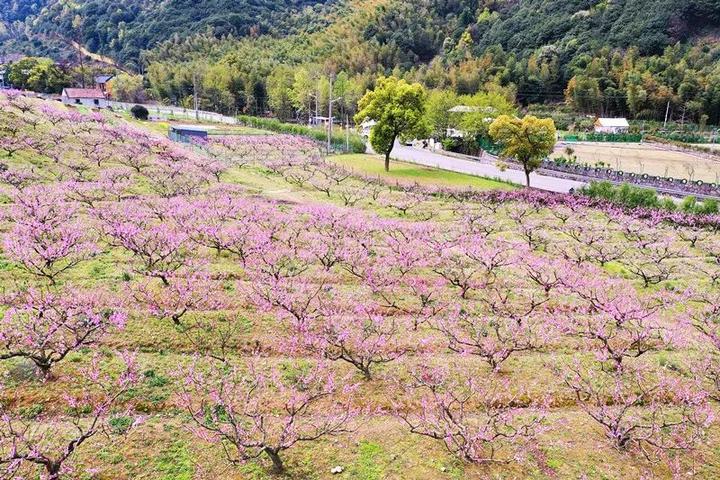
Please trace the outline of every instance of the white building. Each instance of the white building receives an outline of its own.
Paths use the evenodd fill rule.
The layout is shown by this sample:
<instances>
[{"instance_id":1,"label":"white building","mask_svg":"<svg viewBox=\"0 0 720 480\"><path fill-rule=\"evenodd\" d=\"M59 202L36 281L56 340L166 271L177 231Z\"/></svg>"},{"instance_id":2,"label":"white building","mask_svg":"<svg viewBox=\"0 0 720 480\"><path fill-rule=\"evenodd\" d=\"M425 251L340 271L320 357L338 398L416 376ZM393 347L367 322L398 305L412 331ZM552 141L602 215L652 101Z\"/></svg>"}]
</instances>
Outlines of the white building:
<instances>
[{"instance_id":1,"label":"white building","mask_svg":"<svg viewBox=\"0 0 720 480\"><path fill-rule=\"evenodd\" d=\"M617 134L627 133L630 126L626 118L598 118L594 125L594 129L596 133Z\"/></svg>"},{"instance_id":2,"label":"white building","mask_svg":"<svg viewBox=\"0 0 720 480\"><path fill-rule=\"evenodd\" d=\"M368 138L369 138L372 128L378 123L374 120L366 120L360 124L360 133L363 137Z\"/></svg>"},{"instance_id":3,"label":"white building","mask_svg":"<svg viewBox=\"0 0 720 480\"><path fill-rule=\"evenodd\" d=\"M105 94L101 89L97 89L67 88L62 90L61 99L62 103L66 105L80 105L92 108L107 108L109 105Z\"/></svg>"}]
</instances>

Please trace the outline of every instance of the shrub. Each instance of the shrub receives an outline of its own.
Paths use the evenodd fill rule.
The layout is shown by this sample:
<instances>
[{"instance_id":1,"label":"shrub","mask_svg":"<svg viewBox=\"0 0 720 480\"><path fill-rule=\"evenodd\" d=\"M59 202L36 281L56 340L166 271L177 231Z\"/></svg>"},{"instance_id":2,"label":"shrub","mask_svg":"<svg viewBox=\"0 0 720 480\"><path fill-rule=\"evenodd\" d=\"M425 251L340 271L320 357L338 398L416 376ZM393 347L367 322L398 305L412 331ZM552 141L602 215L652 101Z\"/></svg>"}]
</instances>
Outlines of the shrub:
<instances>
[{"instance_id":1,"label":"shrub","mask_svg":"<svg viewBox=\"0 0 720 480\"><path fill-rule=\"evenodd\" d=\"M126 433L131 428L135 421L132 417L126 416L117 416L119 417L114 417L109 420L108 424L112 432L120 435Z\"/></svg>"},{"instance_id":2,"label":"shrub","mask_svg":"<svg viewBox=\"0 0 720 480\"><path fill-rule=\"evenodd\" d=\"M626 184L617 187L606 181L592 182L588 185L580 189L580 193L589 197L613 202L629 208L645 208L660 209L668 211L674 211L679 210L686 213L695 214L714 214L720 212L720 203L714 199L710 199L700 202L693 196L685 197L679 205L672 198L660 198L655 190Z\"/></svg>"},{"instance_id":3,"label":"shrub","mask_svg":"<svg viewBox=\"0 0 720 480\"><path fill-rule=\"evenodd\" d=\"M698 207L698 203L696 197L692 196L688 196L683 199L680 208L683 212L690 213L695 212Z\"/></svg>"},{"instance_id":4,"label":"shrub","mask_svg":"<svg viewBox=\"0 0 720 480\"><path fill-rule=\"evenodd\" d=\"M652 208L659 208L661 203L655 190L637 187L628 184L624 184L618 187L613 186L610 182L605 181L603 182L592 182L587 186L580 189L581 193L590 197L607 200L618 203L626 207L633 208L639 207Z\"/></svg>"},{"instance_id":5,"label":"shrub","mask_svg":"<svg viewBox=\"0 0 720 480\"><path fill-rule=\"evenodd\" d=\"M148 120L149 116L149 112L148 112L147 108L141 105L136 105L131 108L131 113L135 119L144 121Z\"/></svg>"},{"instance_id":6,"label":"shrub","mask_svg":"<svg viewBox=\"0 0 720 480\"><path fill-rule=\"evenodd\" d=\"M705 214L716 214L720 212L720 204L717 200L713 199L708 199L703 202L698 208L698 213Z\"/></svg>"}]
</instances>

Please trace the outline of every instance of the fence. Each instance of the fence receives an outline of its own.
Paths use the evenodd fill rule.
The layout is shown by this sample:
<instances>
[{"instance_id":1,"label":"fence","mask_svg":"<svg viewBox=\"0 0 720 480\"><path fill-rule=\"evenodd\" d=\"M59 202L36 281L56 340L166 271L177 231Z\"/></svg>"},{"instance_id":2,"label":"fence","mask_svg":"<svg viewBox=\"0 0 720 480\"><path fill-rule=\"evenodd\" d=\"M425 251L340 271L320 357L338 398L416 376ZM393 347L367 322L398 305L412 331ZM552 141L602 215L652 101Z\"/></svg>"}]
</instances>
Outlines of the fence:
<instances>
[{"instance_id":1,"label":"fence","mask_svg":"<svg viewBox=\"0 0 720 480\"><path fill-rule=\"evenodd\" d=\"M217 123L221 123L235 125L239 123L235 117L226 116L218 113L199 110L197 111L180 107L167 106L155 104L141 104L146 108L151 116L167 119L181 118L189 120L196 120ZM112 109L128 112L137 104L112 101L108 103Z\"/></svg>"},{"instance_id":2,"label":"fence","mask_svg":"<svg viewBox=\"0 0 720 480\"><path fill-rule=\"evenodd\" d=\"M720 197L720 186L716 183L708 183L701 180L694 181L686 179L679 179L668 177L655 176L647 174L639 174L631 172L618 171L610 168L594 167L571 163L563 163L552 160L546 159L541 166L542 170L551 174L555 172L569 174L587 179L606 180L615 183L626 183L653 188L659 191L675 194L692 195L697 195L716 198Z\"/></svg>"}]
</instances>

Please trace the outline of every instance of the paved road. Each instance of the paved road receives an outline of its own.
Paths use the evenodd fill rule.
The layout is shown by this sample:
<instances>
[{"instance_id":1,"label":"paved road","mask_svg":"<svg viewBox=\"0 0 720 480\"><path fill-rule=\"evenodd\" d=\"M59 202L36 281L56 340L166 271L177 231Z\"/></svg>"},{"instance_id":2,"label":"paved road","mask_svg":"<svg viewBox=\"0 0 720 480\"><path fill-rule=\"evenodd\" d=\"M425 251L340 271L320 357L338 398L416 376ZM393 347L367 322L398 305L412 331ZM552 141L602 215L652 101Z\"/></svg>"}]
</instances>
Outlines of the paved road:
<instances>
[{"instance_id":1,"label":"paved road","mask_svg":"<svg viewBox=\"0 0 720 480\"><path fill-rule=\"evenodd\" d=\"M436 153L421 149L397 144L391 153L392 158L400 160L457 172L507 180L523 185L525 184L525 176L523 171L508 169L504 171L492 164L473 161ZM531 177L531 186L536 188L550 191L566 193L572 188L576 189L585 184L581 182L546 176L533 173Z\"/></svg>"}]
</instances>

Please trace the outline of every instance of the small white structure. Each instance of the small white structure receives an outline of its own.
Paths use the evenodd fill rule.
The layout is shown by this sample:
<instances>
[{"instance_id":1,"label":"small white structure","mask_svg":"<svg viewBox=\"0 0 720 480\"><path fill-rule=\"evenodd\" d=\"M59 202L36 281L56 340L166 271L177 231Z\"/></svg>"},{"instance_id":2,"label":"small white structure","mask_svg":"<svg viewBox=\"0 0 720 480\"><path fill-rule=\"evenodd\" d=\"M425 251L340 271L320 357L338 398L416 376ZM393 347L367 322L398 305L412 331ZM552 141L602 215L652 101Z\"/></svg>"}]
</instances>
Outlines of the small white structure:
<instances>
[{"instance_id":1,"label":"small white structure","mask_svg":"<svg viewBox=\"0 0 720 480\"><path fill-rule=\"evenodd\" d=\"M630 126L626 118L599 118L595 121L594 130L596 133L617 134L627 133Z\"/></svg>"},{"instance_id":2,"label":"small white structure","mask_svg":"<svg viewBox=\"0 0 720 480\"><path fill-rule=\"evenodd\" d=\"M66 105L80 105L92 108L108 108L109 104L105 94L102 90L98 89L67 88L62 90L61 99L62 103Z\"/></svg>"},{"instance_id":3,"label":"small white structure","mask_svg":"<svg viewBox=\"0 0 720 480\"><path fill-rule=\"evenodd\" d=\"M366 120L360 124L360 133L363 137L368 138L369 138L372 128L378 123L374 120Z\"/></svg>"},{"instance_id":4,"label":"small white structure","mask_svg":"<svg viewBox=\"0 0 720 480\"><path fill-rule=\"evenodd\" d=\"M454 128L447 128L446 132L446 136L449 138L457 138L461 139L465 137L465 133L461 130Z\"/></svg>"},{"instance_id":5,"label":"small white structure","mask_svg":"<svg viewBox=\"0 0 720 480\"><path fill-rule=\"evenodd\" d=\"M449 113L474 113L481 112L489 114L493 114L497 112L495 108L490 106L486 107L472 106L462 105L458 105L448 110Z\"/></svg>"},{"instance_id":6,"label":"small white structure","mask_svg":"<svg viewBox=\"0 0 720 480\"><path fill-rule=\"evenodd\" d=\"M309 125L314 126L328 126L331 120L330 117L322 116L314 116L309 119ZM337 121L333 116L332 120L333 124L337 123Z\"/></svg>"}]
</instances>

